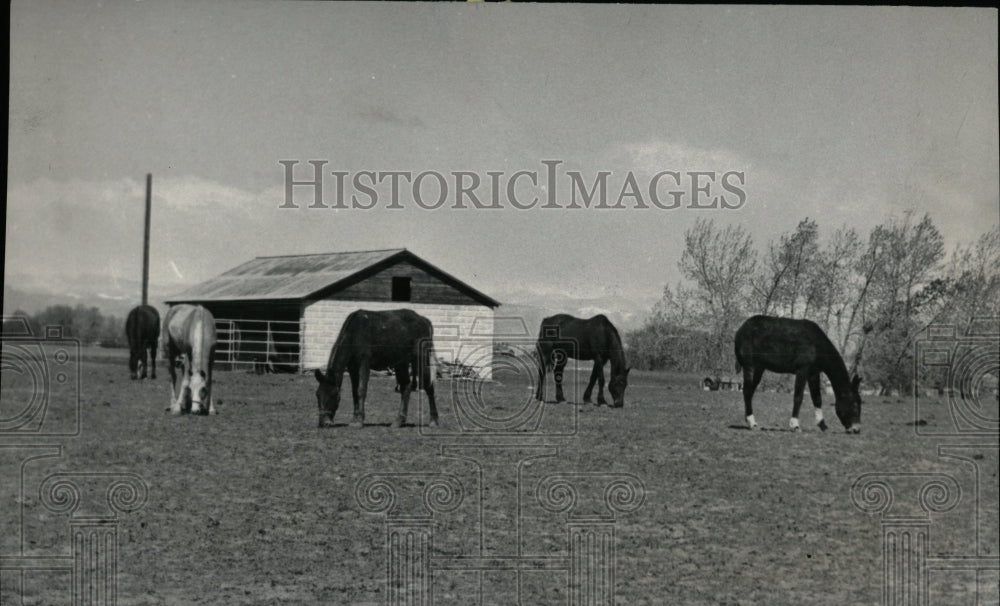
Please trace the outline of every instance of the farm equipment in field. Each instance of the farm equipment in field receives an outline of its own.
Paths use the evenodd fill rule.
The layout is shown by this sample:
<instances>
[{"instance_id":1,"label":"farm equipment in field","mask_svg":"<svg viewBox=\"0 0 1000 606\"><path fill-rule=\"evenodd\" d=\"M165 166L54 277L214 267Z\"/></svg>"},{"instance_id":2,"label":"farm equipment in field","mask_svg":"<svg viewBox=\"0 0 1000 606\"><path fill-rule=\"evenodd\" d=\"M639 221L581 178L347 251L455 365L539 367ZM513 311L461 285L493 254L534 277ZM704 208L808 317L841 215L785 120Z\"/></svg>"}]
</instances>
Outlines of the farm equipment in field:
<instances>
[{"instance_id":1,"label":"farm equipment in field","mask_svg":"<svg viewBox=\"0 0 1000 606\"><path fill-rule=\"evenodd\" d=\"M730 380L724 380L720 377L710 378L712 377L706 377L703 381L703 389L706 391L742 391L742 382Z\"/></svg>"}]
</instances>

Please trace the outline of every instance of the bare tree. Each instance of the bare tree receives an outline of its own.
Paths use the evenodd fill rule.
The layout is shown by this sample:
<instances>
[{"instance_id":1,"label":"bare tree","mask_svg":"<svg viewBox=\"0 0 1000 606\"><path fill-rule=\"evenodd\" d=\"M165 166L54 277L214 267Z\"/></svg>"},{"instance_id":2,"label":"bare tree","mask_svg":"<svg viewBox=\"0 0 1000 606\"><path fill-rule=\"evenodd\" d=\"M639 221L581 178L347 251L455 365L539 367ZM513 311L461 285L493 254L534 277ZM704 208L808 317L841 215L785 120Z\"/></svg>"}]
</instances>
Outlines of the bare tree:
<instances>
[{"instance_id":1,"label":"bare tree","mask_svg":"<svg viewBox=\"0 0 1000 606\"><path fill-rule=\"evenodd\" d=\"M714 221L699 219L692 228L685 232L685 247L679 266L684 277L694 283L691 292L695 299L702 327L710 333L716 371L730 367L732 334L743 317L750 285L756 266L756 257L751 236L740 226L730 225L723 229L716 228Z\"/></svg>"},{"instance_id":2,"label":"bare tree","mask_svg":"<svg viewBox=\"0 0 1000 606\"><path fill-rule=\"evenodd\" d=\"M820 252L818 240L818 224L807 218L799 222L793 233L781 235L777 242L770 243L762 274L754 283L754 295L758 302L757 308L764 314L781 314L795 318L801 310L801 317L806 316L816 304L816 298L820 293L816 288L822 283L814 279L820 263ZM799 299L803 299L801 307Z\"/></svg>"},{"instance_id":3,"label":"bare tree","mask_svg":"<svg viewBox=\"0 0 1000 606\"><path fill-rule=\"evenodd\" d=\"M868 374L881 383L884 389L894 387L907 390L912 384L912 364L907 363L915 340L930 324L939 320L947 311L952 293L951 283L939 277L940 263L944 256L943 238L926 213L915 225L908 215L903 221L891 221L888 225L876 227L869 242L875 245L869 304L861 306L866 314L865 326L869 328L859 347L859 354L870 343L865 361Z\"/></svg>"},{"instance_id":4,"label":"bare tree","mask_svg":"<svg viewBox=\"0 0 1000 606\"><path fill-rule=\"evenodd\" d=\"M945 272L946 277L954 286L953 302L947 312L947 321L963 326L974 318L1000 316L1000 223L966 247L958 247L954 252Z\"/></svg>"}]
</instances>

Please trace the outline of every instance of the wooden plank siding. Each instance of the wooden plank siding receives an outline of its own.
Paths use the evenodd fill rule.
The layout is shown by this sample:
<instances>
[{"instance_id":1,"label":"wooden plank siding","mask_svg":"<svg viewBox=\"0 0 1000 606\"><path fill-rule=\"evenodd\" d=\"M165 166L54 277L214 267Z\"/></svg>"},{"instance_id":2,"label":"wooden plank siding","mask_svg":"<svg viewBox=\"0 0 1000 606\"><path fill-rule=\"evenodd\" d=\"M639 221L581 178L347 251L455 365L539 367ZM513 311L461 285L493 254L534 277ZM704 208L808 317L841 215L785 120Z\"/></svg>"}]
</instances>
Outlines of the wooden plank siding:
<instances>
[{"instance_id":1,"label":"wooden plank siding","mask_svg":"<svg viewBox=\"0 0 1000 606\"><path fill-rule=\"evenodd\" d=\"M330 300L355 301L392 302L392 277L411 277L411 301L401 301L396 303L435 304L458 305L482 305L478 301L438 278L406 261L401 261L355 283L340 289L324 298Z\"/></svg>"}]
</instances>

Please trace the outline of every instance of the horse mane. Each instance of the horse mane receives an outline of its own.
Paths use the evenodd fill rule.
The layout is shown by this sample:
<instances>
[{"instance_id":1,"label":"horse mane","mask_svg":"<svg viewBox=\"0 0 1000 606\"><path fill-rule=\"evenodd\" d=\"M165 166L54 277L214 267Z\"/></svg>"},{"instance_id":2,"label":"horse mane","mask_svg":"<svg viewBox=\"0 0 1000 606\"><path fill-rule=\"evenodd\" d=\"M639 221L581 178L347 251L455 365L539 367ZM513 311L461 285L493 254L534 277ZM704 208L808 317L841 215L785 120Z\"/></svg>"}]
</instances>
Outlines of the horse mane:
<instances>
[{"instance_id":1,"label":"horse mane","mask_svg":"<svg viewBox=\"0 0 1000 606\"><path fill-rule=\"evenodd\" d=\"M841 385L848 390L850 389L850 376L842 354L832 342L823 330L817 324L813 323L820 337L824 347L825 351L821 357L825 362L823 367L836 393L840 391L839 387Z\"/></svg>"},{"instance_id":2,"label":"horse mane","mask_svg":"<svg viewBox=\"0 0 1000 606\"><path fill-rule=\"evenodd\" d=\"M343 324L332 348L330 353L327 365L327 375L335 374L339 376L340 374L335 371L334 366L337 361L337 354L342 351L344 343L347 340L350 333L350 328L357 322L357 318L360 310L356 310L348 315Z\"/></svg>"},{"instance_id":3,"label":"horse mane","mask_svg":"<svg viewBox=\"0 0 1000 606\"><path fill-rule=\"evenodd\" d=\"M612 355L611 360L613 365L617 364L620 365L620 370L624 370L627 366L627 360L625 355L623 342L617 329L604 314L596 316L610 331L614 339L613 347L611 350Z\"/></svg>"}]
</instances>

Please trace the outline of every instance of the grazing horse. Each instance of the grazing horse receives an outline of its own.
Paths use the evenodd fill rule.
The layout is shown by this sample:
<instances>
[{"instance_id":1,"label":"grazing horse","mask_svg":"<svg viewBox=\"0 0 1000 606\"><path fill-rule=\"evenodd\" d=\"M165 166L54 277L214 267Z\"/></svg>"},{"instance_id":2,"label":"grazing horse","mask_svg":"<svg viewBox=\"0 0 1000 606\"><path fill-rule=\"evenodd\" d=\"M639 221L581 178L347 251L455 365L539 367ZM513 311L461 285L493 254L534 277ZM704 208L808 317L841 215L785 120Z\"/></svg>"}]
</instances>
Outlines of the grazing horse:
<instances>
[{"instance_id":1,"label":"grazing horse","mask_svg":"<svg viewBox=\"0 0 1000 606\"><path fill-rule=\"evenodd\" d=\"M613 399L613 407L624 407L624 396L629 372L621 340L617 330L603 314L584 320L565 314L560 314L542 319L536 347L539 358L539 381L536 394L536 400L544 401L545 376L549 367L554 366L557 402L565 401L562 388L563 370L569 357L581 360L594 360L593 368L589 382L583 396L584 402L589 403L594 385L598 384L598 405L607 404L603 391L605 382L603 368L606 362L611 362L611 373L608 390Z\"/></svg>"},{"instance_id":2,"label":"grazing horse","mask_svg":"<svg viewBox=\"0 0 1000 606\"><path fill-rule=\"evenodd\" d=\"M160 317L158 312L154 307L147 305L140 305L132 309L128 314L125 325L125 330L130 350L129 367L131 379L143 379L147 377L146 353L149 352L149 370L151 379L156 379L156 353L160 331Z\"/></svg>"},{"instance_id":3,"label":"grazing horse","mask_svg":"<svg viewBox=\"0 0 1000 606\"><path fill-rule=\"evenodd\" d=\"M408 403L411 392L422 387L428 398L431 425L437 426L438 421L433 382L433 327L430 320L408 309L387 311L357 310L348 315L332 348L325 373L316 368L318 412L318 427L332 423L340 401L340 391L344 370L351 378L354 413L352 427L363 427L365 413L365 402L370 371L393 369L401 399L400 410L392 427L400 427L406 422ZM409 374L412 367L412 382Z\"/></svg>"},{"instance_id":4,"label":"grazing horse","mask_svg":"<svg viewBox=\"0 0 1000 606\"><path fill-rule=\"evenodd\" d=\"M836 415L849 433L860 433L861 400L858 390L860 378L856 375L851 379L843 359L822 329L812 321L801 319L790 319L758 315L747 319L735 333L735 350L737 370L742 367L744 379L743 391L747 423L752 430L757 428L751 404L753 396L764 371L796 375L790 426L793 431L800 430L798 417L803 397L804 386L808 383L815 410L816 422L820 429L825 431L827 427L823 418L820 385L820 373L826 374L834 390Z\"/></svg>"},{"instance_id":5,"label":"grazing horse","mask_svg":"<svg viewBox=\"0 0 1000 606\"><path fill-rule=\"evenodd\" d=\"M208 310L201 306L183 304L172 307L165 316L163 332L166 336L166 350L171 378L172 397L170 410L172 414L180 414L188 409L188 399L190 396L190 413L195 414L216 414L211 393L213 360L216 346L216 330L214 317ZM181 362L181 377L178 383L177 362Z\"/></svg>"}]
</instances>

